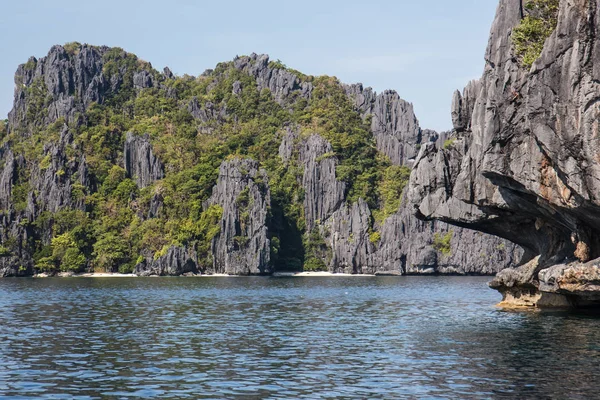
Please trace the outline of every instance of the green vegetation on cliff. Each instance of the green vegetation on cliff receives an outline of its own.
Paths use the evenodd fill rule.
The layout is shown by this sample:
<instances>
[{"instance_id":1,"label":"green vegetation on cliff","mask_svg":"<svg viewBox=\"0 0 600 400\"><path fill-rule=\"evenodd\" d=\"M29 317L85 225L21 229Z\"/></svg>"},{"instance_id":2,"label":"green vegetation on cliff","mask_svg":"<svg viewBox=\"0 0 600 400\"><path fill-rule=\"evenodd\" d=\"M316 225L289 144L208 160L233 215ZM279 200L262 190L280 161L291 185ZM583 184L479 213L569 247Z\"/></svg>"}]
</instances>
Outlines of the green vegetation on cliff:
<instances>
[{"instance_id":1,"label":"green vegetation on cliff","mask_svg":"<svg viewBox=\"0 0 600 400\"><path fill-rule=\"evenodd\" d=\"M515 47L515 52L519 60L524 67L530 68L536 59L541 55L545 41L552 33L556 29L559 6L559 0L529 0L525 5L525 9L526 15L518 26L513 29L512 36L512 40Z\"/></svg>"},{"instance_id":2,"label":"green vegetation on cliff","mask_svg":"<svg viewBox=\"0 0 600 400\"><path fill-rule=\"evenodd\" d=\"M454 234L452 230L443 235L439 233L434 233L433 248L440 252L445 256L450 256L452 253L451 246L451 242Z\"/></svg>"},{"instance_id":3,"label":"green vegetation on cliff","mask_svg":"<svg viewBox=\"0 0 600 400\"><path fill-rule=\"evenodd\" d=\"M297 127L301 138L317 133L332 144L333 152L322 157L336 157L336 178L346 183L346 200L349 204L363 198L381 220L398 210L402 191L410 173L407 168L394 166L378 152L368 123L355 110L341 83L333 76L309 77L288 69L280 61L270 62L269 67L294 73L301 82L313 85L310 97L302 97L298 90L279 102L268 88L260 90L256 78L229 62L219 64L214 70L197 77L174 77L160 74L147 63L119 48L111 48L103 53L102 81L107 83L102 101L92 102L68 121L63 117L48 125L49 105L52 100L43 79L36 79L26 89L26 124L7 132L5 121L0 121L0 138L15 154L24 156L26 168L19 168L19 176L12 190L13 207L20 212L27 208L30 195L36 201L37 195L29 183L33 175L53 171L56 179L70 182L72 206L53 213L47 211L34 221L22 222L33 231L34 262L41 271L79 271L89 266L97 270L128 272L145 257L159 258L173 245L191 247L198 256L199 263L209 265L211 240L219 233L219 222L223 212L220 207L206 205L216 183L220 164L231 157L250 157L267 171L271 196L269 231L271 242L271 262L283 268L319 270L326 269L325 261L330 255L318 231L307 232L303 206L302 169L297 162L283 163L278 152L284 131L290 126ZM137 135L148 134L153 152L164 166L165 177L141 189L123 167L125 137L129 131ZM66 162L57 170L52 169L55 161L48 147L61 141L66 129L72 137L72 142L64 147ZM135 75L145 72L160 84L147 88L135 87ZM83 184L74 164L85 159L89 183ZM75 42L64 47L68 58L79 54L83 46ZM157 211L152 208L157 200L161 205ZM50 230L51 237L43 236Z\"/></svg>"}]
</instances>

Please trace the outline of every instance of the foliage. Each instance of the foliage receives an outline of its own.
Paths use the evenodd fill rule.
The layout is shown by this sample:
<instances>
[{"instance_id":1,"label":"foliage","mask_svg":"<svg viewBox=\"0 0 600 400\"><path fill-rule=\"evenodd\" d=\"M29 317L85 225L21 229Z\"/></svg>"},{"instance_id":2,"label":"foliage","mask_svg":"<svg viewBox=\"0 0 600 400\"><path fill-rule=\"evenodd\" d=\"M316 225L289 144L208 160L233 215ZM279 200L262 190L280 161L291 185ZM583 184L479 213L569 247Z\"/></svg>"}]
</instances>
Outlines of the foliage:
<instances>
[{"instance_id":1,"label":"foliage","mask_svg":"<svg viewBox=\"0 0 600 400\"><path fill-rule=\"evenodd\" d=\"M82 46L81 43L77 42L68 42L70 43L66 43L63 47L68 54L71 55L77 55L80 51Z\"/></svg>"},{"instance_id":2,"label":"foliage","mask_svg":"<svg viewBox=\"0 0 600 400\"><path fill-rule=\"evenodd\" d=\"M269 62L268 67L272 69L283 69L283 70L287 69L287 67L282 61L278 59L278 60Z\"/></svg>"},{"instance_id":3,"label":"foliage","mask_svg":"<svg viewBox=\"0 0 600 400\"><path fill-rule=\"evenodd\" d=\"M7 257L11 255L11 251L7 248L1 245L0 246L0 257Z\"/></svg>"},{"instance_id":4,"label":"foliage","mask_svg":"<svg viewBox=\"0 0 600 400\"><path fill-rule=\"evenodd\" d=\"M308 132L319 134L331 143L333 150L339 161L336 171L337 178L347 183L347 202L352 203L362 198L373 208L377 208L377 199L376 186L383 166L380 157L378 157L374 138L367 125L354 110L352 105L341 84L336 78L324 76L313 79L314 88L311 101L306 108L296 112L295 118L297 122L303 125Z\"/></svg>"},{"instance_id":5,"label":"foliage","mask_svg":"<svg viewBox=\"0 0 600 400\"><path fill-rule=\"evenodd\" d=\"M327 246L323 238L319 232L318 228L314 228L305 238L306 257L304 263L304 270L311 271L327 271L327 262L331 257L330 250Z\"/></svg>"},{"instance_id":6,"label":"foliage","mask_svg":"<svg viewBox=\"0 0 600 400\"><path fill-rule=\"evenodd\" d=\"M451 241L453 237L453 232L452 230L443 235L439 233L434 233L433 248L440 252L445 256L450 256L452 252L451 251Z\"/></svg>"},{"instance_id":7,"label":"foliage","mask_svg":"<svg viewBox=\"0 0 600 400\"><path fill-rule=\"evenodd\" d=\"M196 226L197 231L194 231L195 235L189 235L190 238L194 237L199 238L197 245L197 250L201 264L203 261L207 267L212 262L210 255L210 248L212 241L221 231L221 219L223 215L223 208L218 205L211 205L207 210L203 212Z\"/></svg>"},{"instance_id":8,"label":"foliage","mask_svg":"<svg viewBox=\"0 0 600 400\"><path fill-rule=\"evenodd\" d=\"M71 233L64 233L53 238L51 244L51 254L44 257L39 257L36 263L36 267L42 271L55 272L58 270L66 272L81 272L87 263L87 258L81 251L75 239Z\"/></svg>"},{"instance_id":9,"label":"foliage","mask_svg":"<svg viewBox=\"0 0 600 400\"><path fill-rule=\"evenodd\" d=\"M51 164L51 156L48 154L40 161L39 166L40 170L44 170L49 168Z\"/></svg>"},{"instance_id":10,"label":"foliage","mask_svg":"<svg viewBox=\"0 0 600 400\"><path fill-rule=\"evenodd\" d=\"M408 168L394 166L377 152L369 121L358 115L340 82L332 77L308 77L288 68L279 61L271 62L270 67L294 73L300 81L311 81L314 88L310 99L303 99L297 90L278 103L268 89L259 90L255 78L235 68L234 63L221 63L212 72L196 78L189 76L165 78L145 62L119 48L104 52L102 74L107 82L116 77L121 84L107 89L101 104L92 103L69 127L73 134L73 144L66 149L69 162L85 157L90 184L84 186L65 163L58 171L61 180L71 179L71 197L78 210L66 208L56 213L45 212L32 224L35 267L46 271L66 270L77 271L89 266L98 270L129 272L142 259L164 255L171 246L188 246L196 250L201 267L211 265L211 242L220 234L223 209L217 205L207 206L223 160L239 157L253 158L266 170L268 182L257 176L254 183L265 193L268 184L271 196L268 225L272 262L279 269L325 270L332 254L319 231L307 232L304 211L303 169L297 162L283 163L278 154L282 132L290 126L300 131L301 138L317 133L332 144L332 151L321 156L318 161L335 157L337 178L345 182L348 203L364 199L376 215L386 217L397 211L408 173ZM50 97L43 79L37 79L26 89L27 119L31 126L27 134L11 132L0 121L0 139L9 142L15 153L24 155L28 165L37 165L42 170L50 168L53 160L45 148L47 143L58 143L67 122L63 118L47 126ZM165 178L141 190L122 167L124 140L127 133L148 134L155 154L165 166ZM25 210L31 189L27 175L18 178L11 192L16 211ZM143 90L133 88L133 76L143 69L162 84ZM241 220L247 219L252 199L246 188L237 198ZM64 45L67 55L74 56L82 47L75 42ZM54 238L51 244L44 243L42 232L50 230ZM208 116L207 120L193 117L190 109L200 110ZM149 216L154 201L162 203L157 215ZM248 239L238 235L236 244L243 247ZM380 233L372 232L371 241L379 242ZM241 92L233 93L232 86L240 82Z\"/></svg>"},{"instance_id":11,"label":"foliage","mask_svg":"<svg viewBox=\"0 0 600 400\"><path fill-rule=\"evenodd\" d=\"M112 271L120 265L129 261L128 256L128 246L124 237L111 232L107 232L100 235L94 246L95 266L104 271Z\"/></svg>"},{"instance_id":12,"label":"foliage","mask_svg":"<svg viewBox=\"0 0 600 400\"><path fill-rule=\"evenodd\" d=\"M378 187L379 198L381 199L381 210L376 210L374 213L377 220L382 221L397 212L400 206L404 188L408 182L410 175L410 167L392 165L386 168L381 181Z\"/></svg>"},{"instance_id":13,"label":"foliage","mask_svg":"<svg viewBox=\"0 0 600 400\"><path fill-rule=\"evenodd\" d=\"M376 244L380 242L381 238L381 236L380 232L376 231L369 233L369 239L372 244Z\"/></svg>"},{"instance_id":14,"label":"foliage","mask_svg":"<svg viewBox=\"0 0 600 400\"><path fill-rule=\"evenodd\" d=\"M245 187L239 194L236 200L236 203L239 208L243 209L247 209L249 205L250 201L249 194L249 187Z\"/></svg>"},{"instance_id":15,"label":"foliage","mask_svg":"<svg viewBox=\"0 0 600 400\"><path fill-rule=\"evenodd\" d=\"M29 182L24 182L22 183L18 183L13 186L11 196L11 201L16 211L24 211L27 207L27 196L31 190Z\"/></svg>"},{"instance_id":16,"label":"foliage","mask_svg":"<svg viewBox=\"0 0 600 400\"><path fill-rule=\"evenodd\" d=\"M24 64L24 69L28 71L34 70L37 64L35 63L37 62L32 59L31 59L27 61L28 62Z\"/></svg>"},{"instance_id":17,"label":"foliage","mask_svg":"<svg viewBox=\"0 0 600 400\"><path fill-rule=\"evenodd\" d=\"M0 120L0 141L6 136L8 132L7 133L8 121L6 120Z\"/></svg>"},{"instance_id":18,"label":"foliage","mask_svg":"<svg viewBox=\"0 0 600 400\"><path fill-rule=\"evenodd\" d=\"M526 68L530 68L536 59L541 55L545 41L552 33L555 29L557 24L559 5L559 0L531 0L524 5L527 14L522 20L519 25L514 28L512 34L512 40L515 48L515 52L522 66Z\"/></svg>"},{"instance_id":19,"label":"foliage","mask_svg":"<svg viewBox=\"0 0 600 400\"><path fill-rule=\"evenodd\" d=\"M27 94L26 99L26 118L28 122L33 123L38 126L42 125L48 113L48 107L52 98L42 77L37 77L25 90Z\"/></svg>"},{"instance_id":20,"label":"foliage","mask_svg":"<svg viewBox=\"0 0 600 400\"><path fill-rule=\"evenodd\" d=\"M456 142L456 138L450 138L446 140L445 139L443 146L444 149L447 150L451 149L454 145Z\"/></svg>"}]
</instances>

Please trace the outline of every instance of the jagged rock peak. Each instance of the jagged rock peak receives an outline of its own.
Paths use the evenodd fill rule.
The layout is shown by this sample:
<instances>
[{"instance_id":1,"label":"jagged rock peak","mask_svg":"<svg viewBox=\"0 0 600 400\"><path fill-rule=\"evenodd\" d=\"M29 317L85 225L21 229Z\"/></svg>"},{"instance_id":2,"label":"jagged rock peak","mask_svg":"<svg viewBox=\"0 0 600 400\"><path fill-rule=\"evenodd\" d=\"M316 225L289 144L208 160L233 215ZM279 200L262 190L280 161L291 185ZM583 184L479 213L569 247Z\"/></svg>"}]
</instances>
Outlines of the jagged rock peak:
<instances>
[{"instance_id":1,"label":"jagged rock peak","mask_svg":"<svg viewBox=\"0 0 600 400\"><path fill-rule=\"evenodd\" d=\"M269 88L278 104L285 105L290 102L290 96L293 92L297 92L301 98L310 99L313 88L312 83L303 81L294 73L290 71L277 62L271 62L268 55L264 54L260 55L254 53L249 56L236 57L233 62L235 68L245 72L256 79L259 91Z\"/></svg>"},{"instance_id":2,"label":"jagged rock peak","mask_svg":"<svg viewBox=\"0 0 600 400\"><path fill-rule=\"evenodd\" d=\"M371 129L376 140L378 150L388 156L394 165L411 165L417 155L422 144L428 141L433 131L423 131L420 127L413 108L412 104L400 98L397 92L392 90L387 90L382 93L378 94L370 88L363 88L362 84L344 85L347 94L353 102L355 108L363 118L371 116Z\"/></svg>"},{"instance_id":3,"label":"jagged rock peak","mask_svg":"<svg viewBox=\"0 0 600 400\"><path fill-rule=\"evenodd\" d=\"M19 66L15 75L15 91L13 108L9 114L9 130L25 129L30 125L45 126L63 117L68 122L74 121L78 114L83 112L93 103L101 103L124 87L141 88L153 87L161 77L150 64L121 49L75 43L70 43L63 46L53 46L45 57L38 59L31 57L28 62ZM126 74L128 68L134 68L133 74ZM43 107L38 108L41 100ZM126 64L125 60L134 61Z\"/></svg>"},{"instance_id":4,"label":"jagged rock peak","mask_svg":"<svg viewBox=\"0 0 600 400\"><path fill-rule=\"evenodd\" d=\"M462 94L457 90L454 94L452 100L452 109L451 111L453 127L457 132L461 132L471 129L471 117L475 106L475 102L479 93L480 85L478 80L473 80L465 87Z\"/></svg>"}]
</instances>

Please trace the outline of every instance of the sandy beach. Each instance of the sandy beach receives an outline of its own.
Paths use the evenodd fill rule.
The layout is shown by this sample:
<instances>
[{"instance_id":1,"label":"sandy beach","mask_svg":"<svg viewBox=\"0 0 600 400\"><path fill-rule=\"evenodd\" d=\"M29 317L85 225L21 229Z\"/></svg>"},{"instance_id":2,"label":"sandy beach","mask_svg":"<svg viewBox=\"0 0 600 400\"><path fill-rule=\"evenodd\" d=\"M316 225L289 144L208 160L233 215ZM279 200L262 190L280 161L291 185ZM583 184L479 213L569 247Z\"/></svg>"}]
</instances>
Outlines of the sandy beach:
<instances>
[{"instance_id":1,"label":"sandy beach","mask_svg":"<svg viewBox=\"0 0 600 400\"><path fill-rule=\"evenodd\" d=\"M109 273L102 272L94 273L77 273L77 274L65 272L62 272L55 275L51 275L44 273L33 275L33 278L46 278L51 277L74 278L113 278L136 277L141 277L135 274ZM273 277L373 277L378 276L373 274L354 274L306 271L304 272L276 272L271 275ZM180 277L205 278L224 278L241 277L241 275L217 274L199 274L195 275L183 275ZM159 276L153 275L151 277L157 277Z\"/></svg>"},{"instance_id":2,"label":"sandy beach","mask_svg":"<svg viewBox=\"0 0 600 400\"><path fill-rule=\"evenodd\" d=\"M314 272L307 271L303 272L277 272L272 274L273 277L367 277L371 276L373 277L376 275L362 274L354 274L336 273L336 274L328 272Z\"/></svg>"}]
</instances>

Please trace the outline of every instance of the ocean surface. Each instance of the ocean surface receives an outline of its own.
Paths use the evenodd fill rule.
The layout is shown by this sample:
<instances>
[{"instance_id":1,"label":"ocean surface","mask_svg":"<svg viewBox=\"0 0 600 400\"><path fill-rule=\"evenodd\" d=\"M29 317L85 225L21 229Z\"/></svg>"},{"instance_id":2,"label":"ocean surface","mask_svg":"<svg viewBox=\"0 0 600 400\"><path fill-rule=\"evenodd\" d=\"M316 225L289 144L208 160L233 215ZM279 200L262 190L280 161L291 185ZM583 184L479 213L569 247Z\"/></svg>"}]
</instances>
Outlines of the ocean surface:
<instances>
[{"instance_id":1,"label":"ocean surface","mask_svg":"<svg viewBox=\"0 0 600 400\"><path fill-rule=\"evenodd\" d=\"M505 312L494 307L501 297L485 285L489 278L457 277L313 277L305 278L96 278L0 279L0 398L161 398L257 398L329 399L352 398L429 398L433 399L484 398L596 398L600 390L600 319L594 316L560 312Z\"/></svg>"}]
</instances>

